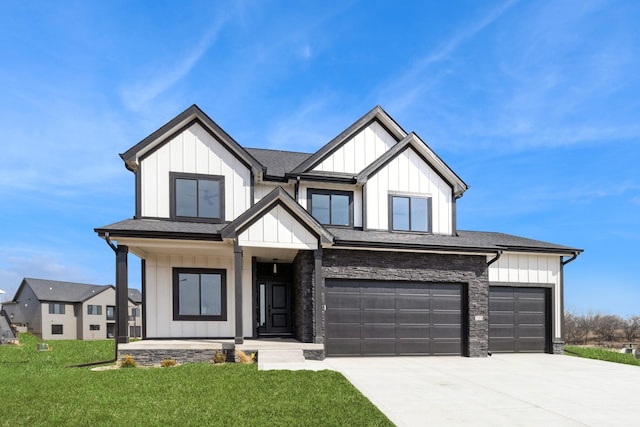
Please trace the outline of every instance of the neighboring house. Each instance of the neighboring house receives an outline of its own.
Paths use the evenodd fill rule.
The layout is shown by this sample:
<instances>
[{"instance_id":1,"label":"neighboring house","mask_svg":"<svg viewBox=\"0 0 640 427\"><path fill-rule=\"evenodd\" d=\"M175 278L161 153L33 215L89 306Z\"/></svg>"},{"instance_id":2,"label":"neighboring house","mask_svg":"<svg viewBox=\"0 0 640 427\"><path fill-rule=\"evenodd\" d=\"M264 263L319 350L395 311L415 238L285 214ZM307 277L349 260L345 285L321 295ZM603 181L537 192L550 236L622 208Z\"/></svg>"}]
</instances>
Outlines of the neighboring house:
<instances>
[{"instance_id":1,"label":"neighboring house","mask_svg":"<svg viewBox=\"0 0 640 427\"><path fill-rule=\"evenodd\" d=\"M129 327L129 336L135 338L142 338L142 295L140 291L136 289L128 289L128 298L130 303L128 307L129 311L128 319Z\"/></svg>"},{"instance_id":2,"label":"neighboring house","mask_svg":"<svg viewBox=\"0 0 640 427\"><path fill-rule=\"evenodd\" d=\"M381 108L377 106L313 154L242 147L194 104L122 155L126 168L135 174L135 217L96 229L116 253L116 288L127 288L127 255L130 251L142 260L145 339L234 337L237 344L249 337L289 336L303 342L323 343L326 355L452 355L485 356L489 352L562 352L563 266L580 254L579 249L499 233L458 230L457 203L469 186L414 133L407 133ZM118 342L126 342L128 330L118 330Z\"/></svg>"},{"instance_id":3,"label":"neighboring house","mask_svg":"<svg viewBox=\"0 0 640 427\"><path fill-rule=\"evenodd\" d=\"M13 299L10 303L5 303L5 311L10 321L20 329L33 333L45 340L66 339L93 340L111 338L115 336L116 309L115 302L115 288L111 285L96 285L29 278L24 278ZM141 305L134 300L129 300L128 305L129 312ZM130 321L130 325L140 325L140 319ZM136 299L138 300L139 290Z\"/></svg>"}]
</instances>

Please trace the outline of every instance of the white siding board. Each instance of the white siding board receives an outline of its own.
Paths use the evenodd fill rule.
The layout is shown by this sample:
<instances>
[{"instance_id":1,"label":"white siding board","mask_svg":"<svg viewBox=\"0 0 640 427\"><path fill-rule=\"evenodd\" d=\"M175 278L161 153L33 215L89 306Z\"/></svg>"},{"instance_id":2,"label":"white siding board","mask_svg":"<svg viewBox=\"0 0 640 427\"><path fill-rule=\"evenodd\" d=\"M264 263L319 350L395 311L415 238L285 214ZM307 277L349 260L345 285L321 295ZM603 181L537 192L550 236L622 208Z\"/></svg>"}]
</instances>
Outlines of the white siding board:
<instances>
[{"instance_id":1,"label":"white siding board","mask_svg":"<svg viewBox=\"0 0 640 427\"><path fill-rule=\"evenodd\" d=\"M307 249L313 249L317 248L317 238L311 233L288 212L282 206L276 206L261 218L256 220L248 229L244 231L238 236L239 244L242 246Z\"/></svg>"},{"instance_id":2,"label":"white siding board","mask_svg":"<svg viewBox=\"0 0 640 427\"><path fill-rule=\"evenodd\" d=\"M336 150L313 169L315 171L346 173L351 173L356 174L365 168L383 154L396 143L395 139L381 126L376 122L374 122L345 142Z\"/></svg>"}]
</instances>

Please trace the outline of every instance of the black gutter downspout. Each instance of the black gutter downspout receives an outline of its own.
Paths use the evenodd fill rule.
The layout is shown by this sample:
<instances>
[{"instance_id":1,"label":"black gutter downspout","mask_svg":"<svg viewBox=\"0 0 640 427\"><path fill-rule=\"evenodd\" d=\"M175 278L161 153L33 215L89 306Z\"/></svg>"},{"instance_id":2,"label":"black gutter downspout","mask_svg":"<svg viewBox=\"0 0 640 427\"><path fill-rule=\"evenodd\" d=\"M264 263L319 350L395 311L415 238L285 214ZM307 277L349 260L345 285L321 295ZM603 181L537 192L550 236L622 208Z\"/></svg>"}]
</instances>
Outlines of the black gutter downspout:
<instances>
[{"instance_id":1,"label":"black gutter downspout","mask_svg":"<svg viewBox=\"0 0 640 427\"><path fill-rule=\"evenodd\" d=\"M299 190L300 180L300 176L296 176L296 181L294 187L294 198L297 203L299 203Z\"/></svg>"},{"instance_id":2,"label":"black gutter downspout","mask_svg":"<svg viewBox=\"0 0 640 427\"><path fill-rule=\"evenodd\" d=\"M564 341L562 336L564 332L565 328L564 303L564 266L573 261L578 257L580 251L574 251L572 256L566 260L562 260L561 256L560 277L560 287L561 291L560 302L560 311L562 315L560 320L561 324L561 333L560 342L557 344L562 346L562 350L564 351ZM551 349L555 354L556 349Z\"/></svg>"},{"instance_id":3,"label":"black gutter downspout","mask_svg":"<svg viewBox=\"0 0 640 427\"><path fill-rule=\"evenodd\" d=\"M93 366L99 365L116 362L118 355L118 340L114 338L115 346L115 351L114 358L109 360L93 362L86 363L82 364L72 365L66 366L69 368L75 368ZM116 246L112 242L109 237L109 233L105 232L104 238L107 243L112 250L117 255L118 250Z\"/></svg>"},{"instance_id":4,"label":"black gutter downspout","mask_svg":"<svg viewBox=\"0 0 640 427\"><path fill-rule=\"evenodd\" d=\"M487 267L488 267L500 259L503 253L503 251L502 250L498 250L496 256L487 262Z\"/></svg>"}]
</instances>

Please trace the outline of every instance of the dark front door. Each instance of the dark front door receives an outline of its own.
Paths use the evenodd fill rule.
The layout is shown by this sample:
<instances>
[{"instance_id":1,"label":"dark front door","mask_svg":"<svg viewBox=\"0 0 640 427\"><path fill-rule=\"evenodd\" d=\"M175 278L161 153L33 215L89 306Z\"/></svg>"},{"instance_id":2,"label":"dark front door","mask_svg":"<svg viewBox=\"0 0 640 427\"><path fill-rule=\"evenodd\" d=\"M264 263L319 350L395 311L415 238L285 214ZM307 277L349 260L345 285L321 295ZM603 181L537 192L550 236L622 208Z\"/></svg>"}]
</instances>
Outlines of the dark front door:
<instances>
[{"instance_id":1,"label":"dark front door","mask_svg":"<svg viewBox=\"0 0 640 427\"><path fill-rule=\"evenodd\" d=\"M291 289L290 285L287 281L277 280L264 280L259 282L259 308L260 324L259 333L262 335L287 335L291 333Z\"/></svg>"}]
</instances>

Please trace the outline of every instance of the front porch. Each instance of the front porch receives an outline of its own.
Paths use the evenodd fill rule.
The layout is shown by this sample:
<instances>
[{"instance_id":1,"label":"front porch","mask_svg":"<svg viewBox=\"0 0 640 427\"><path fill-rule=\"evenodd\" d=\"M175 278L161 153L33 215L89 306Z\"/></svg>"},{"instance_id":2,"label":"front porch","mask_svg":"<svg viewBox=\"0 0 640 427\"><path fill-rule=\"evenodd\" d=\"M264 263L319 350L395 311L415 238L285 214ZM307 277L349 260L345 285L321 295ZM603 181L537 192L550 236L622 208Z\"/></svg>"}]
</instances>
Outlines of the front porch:
<instances>
[{"instance_id":1,"label":"front porch","mask_svg":"<svg viewBox=\"0 0 640 427\"><path fill-rule=\"evenodd\" d=\"M151 365L158 364L164 359L173 359L180 363L203 362L209 362L217 349L227 355L227 361L234 361L236 350L241 350L247 354L256 353L258 359L260 355L260 351L269 350L286 351L290 350L302 352L306 360L324 360L324 344L304 343L291 338L275 338L245 339L243 344L236 344L233 338L227 339L202 339L156 340L151 339L118 344L118 361L127 354L131 355L139 365Z\"/></svg>"}]
</instances>

